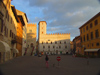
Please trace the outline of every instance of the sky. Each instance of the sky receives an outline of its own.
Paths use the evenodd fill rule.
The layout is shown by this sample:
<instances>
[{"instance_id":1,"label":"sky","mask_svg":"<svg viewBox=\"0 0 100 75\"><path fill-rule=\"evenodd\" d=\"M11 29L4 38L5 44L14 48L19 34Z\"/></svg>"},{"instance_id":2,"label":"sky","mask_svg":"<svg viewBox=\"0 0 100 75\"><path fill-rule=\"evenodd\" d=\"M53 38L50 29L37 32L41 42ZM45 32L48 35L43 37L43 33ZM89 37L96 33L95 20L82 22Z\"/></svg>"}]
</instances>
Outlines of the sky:
<instances>
[{"instance_id":1,"label":"sky","mask_svg":"<svg viewBox=\"0 0 100 75\"><path fill-rule=\"evenodd\" d=\"M94 16L98 13L100 12L100 0L14 0L10 3L15 6L15 8L21 11L26 13L27 17L29 22L27 23L37 23L37 28L38 30L38 25L39 21L46 21L47 23L47 34L52 33L70 33L71 37L70 41L71 40L72 41L74 37L79 36L80 34L79 27L81 26Z\"/></svg>"}]
</instances>

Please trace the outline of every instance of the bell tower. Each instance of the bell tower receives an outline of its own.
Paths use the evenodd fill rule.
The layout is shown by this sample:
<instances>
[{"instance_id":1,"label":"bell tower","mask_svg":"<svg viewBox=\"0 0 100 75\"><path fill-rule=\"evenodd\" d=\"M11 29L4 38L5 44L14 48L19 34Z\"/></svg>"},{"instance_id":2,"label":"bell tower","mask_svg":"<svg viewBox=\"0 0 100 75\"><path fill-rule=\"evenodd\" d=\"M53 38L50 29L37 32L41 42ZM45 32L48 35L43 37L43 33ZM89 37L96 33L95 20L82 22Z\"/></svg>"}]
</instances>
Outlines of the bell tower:
<instances>
[{"instance_id":1,"label":"bell tower","mask_svg":"<svg viewBox=\"0 0 100 75\"><path fill-rule=\"evenodd\" d=\"M44 35L46 34L46 25L47 25L46 21L41 21L37 24L39 25L39 29L37 30L39 30L38 34L39 38Z\"/></svg>"},{"instance_id":2,"label":"bell tower","mask_svg":"<svg viewBox=\"0 0 100 75\"><path fill-rule=\"evenodd\" d=\"M46 35L46 25L47 25L46 21L40 21L38 24L38 44L39 50L41 50L42 44L41 45L43 37Z\"/></svg>"}]
</instances>

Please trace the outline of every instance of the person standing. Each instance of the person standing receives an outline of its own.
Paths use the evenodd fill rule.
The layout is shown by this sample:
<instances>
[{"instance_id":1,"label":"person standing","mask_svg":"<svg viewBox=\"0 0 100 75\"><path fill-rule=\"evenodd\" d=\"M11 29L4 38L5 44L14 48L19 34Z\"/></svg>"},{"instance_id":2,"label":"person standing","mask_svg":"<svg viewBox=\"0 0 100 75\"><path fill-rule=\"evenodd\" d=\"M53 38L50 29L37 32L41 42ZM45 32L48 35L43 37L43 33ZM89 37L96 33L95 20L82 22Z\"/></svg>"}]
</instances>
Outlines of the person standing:
<instances>
[{"instance_id":1,"label":"person standing","mask_svg":"<svg viewBox=\"0 0 100 75\"><path fill-rule=\"evenodd\" d=\"M45 58L46 64L47 69L49 66L48 61L49 59L47 54Z\"/></svg>"}]
</instances>

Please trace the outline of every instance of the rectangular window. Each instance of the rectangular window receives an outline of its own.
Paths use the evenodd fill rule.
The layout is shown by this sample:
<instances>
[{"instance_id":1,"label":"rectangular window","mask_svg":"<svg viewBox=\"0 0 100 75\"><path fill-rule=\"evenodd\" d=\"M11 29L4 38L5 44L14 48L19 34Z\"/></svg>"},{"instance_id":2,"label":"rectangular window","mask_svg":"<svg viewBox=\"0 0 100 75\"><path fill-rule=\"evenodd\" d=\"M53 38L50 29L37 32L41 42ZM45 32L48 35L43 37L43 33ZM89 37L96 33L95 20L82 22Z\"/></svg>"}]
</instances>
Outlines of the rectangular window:
<instances>
[{"instance_id":1,"label":"rectangular window","mask_svg":"<svg viewBox=\"0 0 100 75\"><path fill-rule=\"evenodd\" d=\"M12 17L11 19L11 25L12 23Z\"/></svg>"},{"instance_id":2,"label":"rectangular window","mask_svg":"<svg viewBox=\"0 0 100 75\"><path fill-rule=\"evenodd\" d=\"M11 38L12 31L10 29L10 36Z\"/></svg>"},{"instance_id":3,"label":"rectangular window","mask_svg":"<svg viewBox=\"0 0 100 75\"><path fill-rule=\"evenodd\" d=\"M5 28L5 33L4 33L6 37L6 26Z\"/></svg>"},{"instance_id":4,"label":"rectangular window","mask_svg":"<svg viewBox=\"0 0 100 75\"><path fill-rule=\"evenodd\" d=\"M67 48L67 46L64 47Z\"/></svg>"},{"instance_id":5,"label":"rectangular window","mask_svg":"<svg viewBox=\"0 0 100 75\"><path fill-rule=\"evenodd\" d=\"M60 43L61 45L61 40Z\"/></svg>"},{"instance_id":6,"label":"rectangular window","mask_svg":"<svg viewBox=\"0 0 100 75\"><path fill-rule=\"evenodd\" d=\"M6 13L6 17L7 19L8 12L7 10Z\"/></svg>"},{"instance_id":7,"label":"rectangular window","mask_svg":"<svg viewBox=\"0 0 100 75\"><path fill-rule=\"evenodd\" d=\"M13 32L13 38L15 38L15 34ZM20 38L21 40L21 37Z\"/></svg>"},{"instance_id":8,"label":"rectangular window","mask_svg":"<svg viewBox=\"0 0 100 75\"><path fill-rule=\"evenodd\" d=\"M55 48L55 46L52 47Z\"/></svg>"},{"instance_id":9,"label":"rectangular window","mask_svg":"<svg viewBox=\"0 0 100 75\"><path fill-rule=\"evenodd\" d=\"M93 26L91 22L90 27L91 29Z\"/></svg>"},{"instance_id":10,"label":"rectangular window","mask_svg":"<svg viewBox=\"0 0 100 75\"><path fill-rule=\"evenodd\" d=\"M87 42L89 39L89 35L87 33Z\"/></svg>"},{"instance_id":11,"label":"rectangular window","mask_svg":"<svg viewBox=\"0 0 100 75\"><path fill-rule=\"evenodd\" d=\"M52 45L52 42L51 43Z\"/></svg>"},{"instance_id":12,"label":"rectangular window","mask_svg":"<svg viewBox=\"0 0 100 75\"><path fill-rule=\"evenodd\" d=\"M0 29L2 24L2 19L0 19ZM1 29L0 30L2 33Z\"/></svg>"},{"instance_id":13,"label":"rectangular window","mask_svg":"<svg viewBox=\"0 0 100 75\"><path fill-rule=\"evenodd\" d=\"M93 32L91 32L91 39L93 39Z\"/></svg>"},{"instance_id":14,"label":"rectangular window","mask_svg":"<svg viewBox=\"0 0 100 75\"><path fill-rule=\"evenodd\" d=\"M9 14L7 18L8 20L9 22Z\"/></svg>"},{"instance_id":15,"label":"rectangular window","mask_svg":"<svg viewBox=\"0 0 100 75\"><path fill-rule=\"evenodd\" d=\"M43 42L42 43L43 45Z\"/></svg>"},{"instance_id":16,"label":"rectangular window","mask_svg":"<svg viewBox=\"0 0 100 75\"><path fill-rule=\"evenodd\" d=\"M61 48L61 46L58 47Z\"/></svg>"},{"instance_id":17,"label":"rectangular window","mask_svg":"<svg viewBox=\"0 0 100 75\"><path fill-rule=\"evenodd\" d=\"M92 48L94 46L93 42L92 44Z\"/></svg>"},{"instance_id":18,"label":"rectangular window","mask_svg":"<svg viewBox=\"0 0 100 75\"><path fill-rule=\"evenodd\" d=\"M66 44L66 41L63 43Z\"/></svg>"},{"instance_id":19,"label":"rectangular window","mask_svg":"<svg viewBox=\"0 0 100 75\"><path fill-rule=\"evenodd\" d=\"M81 43L82 41L82 36L81 38Z\"/></svg>"},{"instance_id":20,"label":"rectangular window","mask_svg":"<svg viewBox=\"0 0 100 75\"><path fill-rule=\"evenodd\" d=\"M98 29L96 30L95 31L95 37L98 38L99 37L99 33Z\"/></svg>"},{"instance_id":21,"label":"rectangular window","mask_svg":"<svg viewBox=\"0 0 100 75\"><path fill-rule=\"evenodd\" d=\"M57 44L57 42L54 43Z\"/></svg>"},{"instance_id":22,"label":"rectangular window","mask_svg":"<svg viewBox=\"0 0 100 75\"><path fill-rule=\"evenodd\" d=\"M15 34L13 34L13 38L15 39Z\"/></svg>"},{"instance_id":23,"label":"rectangular window","mask_svg":"<svg viewBox=\"0 0 100 75\"><path fill-rule=\"evenodd\" d=\"M85 34L84 36L84 42L85 40Z\"/></svg>"},{"instance_id":24,"label":"rectangular window","mask_svg":"<svg viewBox=\"0 0 100 75\"><path fill-rule=\"evenodd\" d=\"M47 47L50 48L50 46Z\"/></svg>"},{"instance_id":25,"label":"rectangular window","mask_svg":"<svg viewBox=\"0 0 100 75\"><path fill-rule=\"evenodd\" d=\"M48 44L48 42L45 43Z\"/></svg>"},{"instance_id":26,"label":"rectangular window","mask_svg":"<svg viewBox=\"0 0 100 75\"><path fill-rule=\"evenodd\" d=\"M4 20L0 19L0 24L1 32L3 32L3 21Z\"/></svg>"},{"instance_id":27,"label":"rectangular window","mask_svg":"<svg viewBox=\"0 0 100 75\"><path fill-rule=\"evenodd\" d=\"M96 43L96 46L99 46L99 43Z\"/></svg>"},{"instance_id":28,"label":"rectangular window","mask_svg":"<svg viewBox=\"0 0 100 75\"><path fill-rule=\"evenodd\" d=\"M95 20L95 25L97 25L98 24L98 20Z\"/></svg>"},{"instance_id":29,"label":"rectangular window","mask_svg":"<svg viewBox=\"0 0 100 75\"><path fill-rule=\"evenodd\" d=\"M6 28L7 32L6 36L8 37L8 28Z\"/></svg>"},{"instance_id":30,"label":"rectangular window","mask_svg":"<svg viewBox=\"0 0 100 75\"><path fill-rule=\"evenodd\" d=\"M88 26L86 26L86 30L88 30Z\"/></svg>"},{"instance_id":31,"label":"rectangular window","mask_svg":"<svg viewBox=\"0 0 100 75\"><path fill-rule=\"evenodd\" d=\"M83 32L85 32L85 28L83 28Z\"/></svg>"},{"instance_id":32,"label":"rectangular window","mask_svg":"<svg viewBox=\"0 0 100 75\"><path fill-rule=\"evenodd\" d=\"M12 39L13 37L13 31L12 33Z\"/></svg>"},{"instance_id":33,"label":"rectangular window","mask_svg":"<svg viewBox=\"0 0 100 75\"><path fill-rule=\"evenodd\" d=\"M45 48L45 46L42 47Z\"/></svg>"},{"instance_id":34,"label":"rectangular window","mask_svg":"<svg viewBox=\"0 0 100 75\"><path fill-rule=\"evenodd\" d=\"M14 39L16 39L16 35L14 33Z\"/></svg>"}]
</instances>

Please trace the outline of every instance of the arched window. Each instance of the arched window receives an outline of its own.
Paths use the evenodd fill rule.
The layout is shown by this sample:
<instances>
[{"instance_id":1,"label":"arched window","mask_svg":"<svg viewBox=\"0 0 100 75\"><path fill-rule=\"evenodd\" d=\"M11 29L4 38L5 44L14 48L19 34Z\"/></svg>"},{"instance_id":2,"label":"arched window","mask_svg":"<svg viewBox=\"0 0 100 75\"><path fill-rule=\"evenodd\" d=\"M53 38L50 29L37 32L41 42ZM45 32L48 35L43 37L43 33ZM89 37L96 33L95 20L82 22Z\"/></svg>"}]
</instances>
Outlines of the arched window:
<instances>
[{"instance_id":1,"label":"arched window","mask_svg":"<svg viewBox=\"0 0 100 75\"><path fill-rule=\"evenodd\" d=\"M52 47L55 48L55 46Z\"/></svg>"},{"instance_id":2,"label":"arched window","mask_svg":"<svg viewBox=\"0 0 100 75\"><path fill-rule=\"evenodd\" d=\"M61 48L61 46L58 47Z\"/></svg>"},{"instance_id":3,"label":"arched window","mask_svg":"<svg viewBox=\"0 0 100 75\"><path fill-rule=\"evenodd\" d=\"M45 48L45 46L42 47Z\"/></svg>"},{"instance_id":4,"label":"arched window","mask_svg":"<svg viewBox=\"0 0 100 75\"><path fill-rule=\"evenodd\" d=\"M42 33L43 35L43 32Z\"/></svg>"},{"instance_id":5,"label":"arched window","mask_svg":"<svg viewBox=\"0 0 100 75\"><path fill-rule=\"evenodd\" d=\"M61 45L61 40L60 43Z\"/></svg>"},{"instance_id":6,"label":"arched window","mask_svg":"<svg viewBox=\"0 0 100 75\"><path fill-rule=\"evenodd\" d=\"M45 43L48 44L48 42Z\"/></svg>"},{"instance_id":7,"label":"arched window","mask_svg":"<svg viewBox=\"0 0 100 75\"><path fill-rule=\"evenodd\" d=\"M54 43L57 44L57 42Z\"/></svg>"},{"instance_id":8,"label":"arched window","mask_svg":"<svg viewBox=\"0 0 100 75\"><path fill-rule=\"evenodd\" d=\"M64 47L67 48L67 46Z\"/></svg>"},{"instance_id":9,"label":"arched window","mask_svg":"<svg viewBox=\"0 0 100 75\"><path fill-rule=\"evenodd\" d=\"M50 48L50 46L47 47Z\"/></svg>"},{"instance_id":10,"label":"arched window","mask_svg":"<svg viewBox=\"0 0 100 75\"><path fill-rule=\"evenodd\" d=\"M66 41L63 43L66 44Z\"/></svg>"},{"instance_id":11,"label":"arched window","mask_svg":"<svg viewBox=\"0 0 100 75\"><path fill-rule=\"evenodd\" d=\"M52 42L51 43L52 45Z\"/></svg>"},{"instance_id":12,"label":"arched window","mask_svg":"<svg viewBox=\"0 0 100 75\"><path fill-rule=\"evenodd\" d=\"M98 20L95 20L95 25L97 25L98 24Z\"/></svg>"},{"instance_id":13,"label":"arched window","mask_svg":"<svg viewBox=\"0 0 100 75\"><path fill-rule=\"evenodd\" d=\"M43 42L42 43L43 45Z\"/></svg>"}]
</instances>

